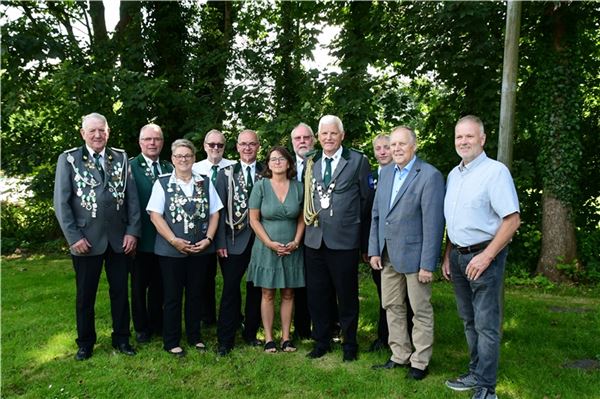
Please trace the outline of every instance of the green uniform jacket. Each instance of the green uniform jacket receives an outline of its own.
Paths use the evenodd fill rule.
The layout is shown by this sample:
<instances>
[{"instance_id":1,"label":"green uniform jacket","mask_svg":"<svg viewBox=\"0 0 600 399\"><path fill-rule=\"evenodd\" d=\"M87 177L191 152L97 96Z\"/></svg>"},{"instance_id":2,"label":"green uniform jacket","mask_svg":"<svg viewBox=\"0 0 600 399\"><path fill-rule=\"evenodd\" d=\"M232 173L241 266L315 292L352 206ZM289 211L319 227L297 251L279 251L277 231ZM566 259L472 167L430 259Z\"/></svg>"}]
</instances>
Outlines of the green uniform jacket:
<instances>
[{"instance_id":1,"label":"green uniform jacket","mask_svg":"<svg viewBox=\"0 0 600 399\"><path fill-rule=\"evenodd\" d=\"M153 253L154 249L156 234L156 230L150 219L149 215L146 211L147 204L151 195L153 184L156 179L153 175L152 170L152 165L147 165L146 161L141 153L137 157L130 159L130 166L132 174L136 183L140 205L141 215L142 234L137 246L137 251ZM173 168L172 164L164 160L159 161L162 174L172 172Z\"/></svg>"}]
</instances>

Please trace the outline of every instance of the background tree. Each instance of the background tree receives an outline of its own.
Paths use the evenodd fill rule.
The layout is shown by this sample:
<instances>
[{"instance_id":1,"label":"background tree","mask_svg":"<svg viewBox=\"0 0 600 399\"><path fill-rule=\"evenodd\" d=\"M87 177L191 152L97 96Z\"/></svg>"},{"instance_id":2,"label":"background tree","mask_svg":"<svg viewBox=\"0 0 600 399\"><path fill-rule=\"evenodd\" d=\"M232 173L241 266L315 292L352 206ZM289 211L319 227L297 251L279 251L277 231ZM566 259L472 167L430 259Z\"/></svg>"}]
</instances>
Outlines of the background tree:
<instances>
[{"instance_id":1,"label":"background tree","mask_svg":"<svg viewBox=\"0 0 600 399\"><path fill-rule=\"evenodd\" d=\"M288 144L290 129L301 120L315 127L323 113L340 114L348 133L347 144L371 154L371 137L401 123L414 126L419 134L420 154L446 174L459 161L453 146L453 126L459 117L470 112L485 120L488 156L496 155L506 5L498 2L198 2L187 0L180 2L120 2L120 19L114 32L105 29L103 2L2 2L2 117L3 173L34 176L35 202L40 210L29 215L53 221L48 204L56 156L63 150L82 143L77 132L81 116L94 110L106 114L111 125L111 145L124 148L132 155L136 153L139 127L151 120L163 126L168 143L184 135L200 144L205 132L214 127L224 130L229 139L227 155L234 155L234 138L241 127L259 130L264 148L276 143ZM600 179L596 172L600 163L600 75L600 6L595 2L532 2L523 4L513 170L521 205L523 223L511 247L509 266L513 275L528 276L538 271L554 279L600 281ZM338 27L339 33L326 48L336 60L337 72L308 67L325 28Z\"/></svg>"}]
</instances>

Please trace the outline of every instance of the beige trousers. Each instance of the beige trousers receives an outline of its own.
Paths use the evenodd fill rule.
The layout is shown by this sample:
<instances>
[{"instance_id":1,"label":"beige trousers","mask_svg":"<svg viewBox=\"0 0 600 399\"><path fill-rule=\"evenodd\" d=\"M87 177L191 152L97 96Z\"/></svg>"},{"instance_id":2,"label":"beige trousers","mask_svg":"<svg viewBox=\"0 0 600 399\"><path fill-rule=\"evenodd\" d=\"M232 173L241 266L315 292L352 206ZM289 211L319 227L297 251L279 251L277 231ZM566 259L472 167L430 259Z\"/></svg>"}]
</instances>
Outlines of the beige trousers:
<instances>
[{"instance_id":1,"label":"beige trousers","mask_svg":"<svg viewBox=\"0 0 600 399\"><path fill-rule=\"evenodd\" d=\"M409 364L415 368L423 370L427 367L432 355L432 348L434 337L434 323L433 308L431 304L431 298L432 288L431 283L423 284L418 281L418 273L411 273L405 274L395 271L390 261L387 251L383 252L382 263L383 269L381 275L382 297L382 306L386 311L389 333L389 338L388 342L392 352L391 360L400 364ZM405 300L407 291L414 315L412 337L414 348L411 344L407 326L407 305Z\"/></svg>"}]
</instances>

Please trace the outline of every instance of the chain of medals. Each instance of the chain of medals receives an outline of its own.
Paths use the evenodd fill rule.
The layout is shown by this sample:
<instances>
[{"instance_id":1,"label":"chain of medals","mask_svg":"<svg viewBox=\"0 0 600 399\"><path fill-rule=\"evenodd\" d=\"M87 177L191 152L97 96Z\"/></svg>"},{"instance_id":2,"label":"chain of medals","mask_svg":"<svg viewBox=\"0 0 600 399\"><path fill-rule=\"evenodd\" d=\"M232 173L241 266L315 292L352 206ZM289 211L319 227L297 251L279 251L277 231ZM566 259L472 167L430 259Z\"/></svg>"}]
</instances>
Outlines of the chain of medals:
<instances>
[{"instance_id":1,"label":"chain of medals","mask_svg":"<svg viewBox=\"0 0 600 399\"><path fill-rule=\"evenodd\" d=\"M81 206L85 209L91 212L91 217L96 219L98 207L95 188L101 185L88 170L84 170L80 173L79 169L75 165L75 160L72 154L68 153L67 160L71 165L74 172L74 178L76 189L76 194L81 200ZM109 162L107 171L108 177L107 183L109 187L109 191L116 200L116 208L118 211L124 202L126 183L126 179L123 175L123 170L126 170L124 165L119 162L113 164ZM87 169L95 169L95 164L85 153L83 156L84 164ZM109 161L112 161L112 155L108 154ZM89 189L87 193L84 190Z\"/></svg>"},{"instance_id":2,"label":"chain of medals","mask_svg":"<svg viewBox=\"0 0 600 399\"><path fill-rule=\"evenodd\" d=\"M127 165L127 159L128 158L124 157L124 164L121 164L121 162L111 163L108 164L108 175L107 184L109 188L109 191L115 199L117 204L115 209L119 210L124 203L126 185L127 179L123 172L128 170ZM112 156L109 155L109 161L112 160Z\"/></svg>"},{"instance_id":3,"label":"chain of medals","mask_svg":"<svg viewBox=\"0 0 600 399\"><path fill-rule=\"evenodd\" d=\"M333 208L330 208L332 200L332 193L335 187L335 180L330 183L326 190L324 190L323 185L317 183L315 178L313 176L312 180L313 188L313 192L315 186L319 199L321 210L326 209L330 209L330 216L333 216Z\"/></svg>"},{"instance_id":4,"label":"chain of medals","mask_svg":"<svg viewBox=\"0 0 600 399\"><path fill-rule=\"evenodd\" d=\"M155 182L158 176L155 176L152 169L150 165L146 164L148 163L144 161L142 162L140 162L140 164L144 169L144 173L152 182L153 183Z\"/></svg>"},{"instance_id":5,"label":"chain of medals","mask_svg":"<svg viewBox=\"0 0 600 399\"><path fill-rule=\"evenodd\" d=\"M74 165L75 158L69 153L67 156L67 160L71 165L74 172L74 178L76 189L77 187L76 194L81 200L81 206L85 209L91 212L91 217L96 219L97 210L97 206L95 188L102 184L96 180L88 170L84 170L80 173L79 169ZM89 161L88 157L84 155L84 160L88 161L85 166L89 169L94 169L95 167L93 162ZM84 190L89 188L87 195Z\"/></svg>"},{"instance_id":6,"label":"chain of medals","mask_svg":"<svg viewBox=\"0 0 600 399\"><path fill-rule=\"evenodd\" d=\"M184 224L184 233L188 234L190 229L197 229L198 228L197 224L203 220L206 219L208 211L208 198L206 194L201 180L195 182L195 193L193 193L191 197L186 196L176 182L170 182L166 192L174 193L170 198L169 210L172 221L173 224L183 222ZM194 210L192 213L188 213L184 207L189 203L194 203ZM199 219L196 223L194 219Z\"/></svg>"},{"instance_id":7,"label":"chain of medals","mask_svg":"<svg viewBox=\"0 0 600 399\"><path fill-rule=\"evenodd\" d=\"M248 212L248 206L249 194L246 180L243 171L237 175L237 185L234 180L233 166L225 168L225 174L228 179L227 215L226 223L230 226L231 230L242 230L245 226L244 220L246 219ZM235 234L232 234L232 242L234 239Z\"/></svg>"}]
</instances>

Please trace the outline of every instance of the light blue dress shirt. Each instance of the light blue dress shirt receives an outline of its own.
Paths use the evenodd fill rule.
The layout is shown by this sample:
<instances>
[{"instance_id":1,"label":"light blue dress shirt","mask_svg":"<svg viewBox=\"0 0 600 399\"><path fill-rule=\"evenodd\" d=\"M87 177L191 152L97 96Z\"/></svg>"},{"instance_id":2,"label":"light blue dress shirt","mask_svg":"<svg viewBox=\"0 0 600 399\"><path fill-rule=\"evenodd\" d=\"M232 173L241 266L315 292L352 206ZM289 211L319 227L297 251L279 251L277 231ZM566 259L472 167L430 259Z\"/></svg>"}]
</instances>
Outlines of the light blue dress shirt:
<instances>
[{"instance_id":1,"label":"light blue dress shirt","mask_svg":"<svg viewBox=\"0 0 600 399\"><path fill-rule=\"evenodd\" d=\"M502 222L503 218L519 211L519 203L514 183L509 170L504 164L489 158L482 152L479 156L466 165L462 163L454 168L448 176L446 192L444 203L444 214L446 219L448 236L452 243L461 247L469 246L492 240L496 234Z\"/></svg>"},{"instance_id":2,"label":"light blue dress shirt","mask_svg":"<svg viewBox=\"0 0 600 399\"><path fill-rule=\"evenodd\" d=\"M416 160L416 156L413 157L404 168L400 169L397 163L394 167L394 178L390 200L390 209L397 195L405 181L407 176L411 170Z\"/></svg>"}]
</instances>

